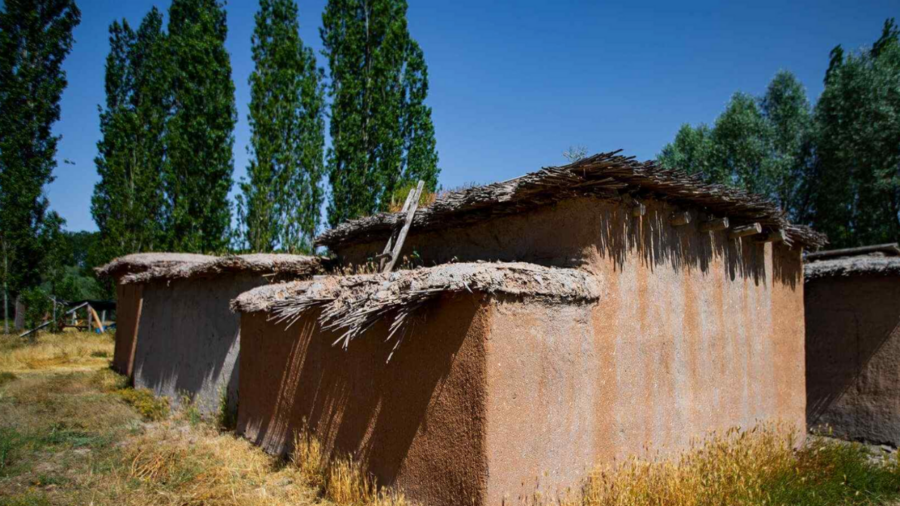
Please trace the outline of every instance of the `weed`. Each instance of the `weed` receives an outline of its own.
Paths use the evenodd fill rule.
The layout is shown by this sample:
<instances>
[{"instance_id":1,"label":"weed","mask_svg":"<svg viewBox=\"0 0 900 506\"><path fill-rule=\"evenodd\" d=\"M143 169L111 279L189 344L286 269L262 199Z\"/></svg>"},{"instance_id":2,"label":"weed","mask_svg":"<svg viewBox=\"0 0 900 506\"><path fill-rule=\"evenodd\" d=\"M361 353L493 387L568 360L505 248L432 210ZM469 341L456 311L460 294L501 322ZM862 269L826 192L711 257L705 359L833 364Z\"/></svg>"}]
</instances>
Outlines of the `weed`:
<instances>
[{"instance_id":1,"label":"weed","mask_svg":"<svg viewBox=\"0 0 900 506\"><path fill-rule=\"evenodd\" d=\"M9 383L18 378L17 377L16 375L10 372L0 372L0 386L2 386L7 383Z\"/></svg>"},{"instance_id":2,"label":"weed","mask_svg":"<svg viewBox=\"0 0 900 506\"><path fill-rule=\"evenodd\" d=\"M152 421L162 420L169 416L169 406L168 399L164 397L157 398L150 389L141 388L133 389L128 388L119 390L119 394L126 402L132 406L146 419Z\"/></svg>"},{"instance_id":3,"label":"weed","mask_svg":"<svg viewBox=\"0 0 900 506\"><path fill-rule=\"evenodd\" d=\"M219 396L219 402L216 419L216 423L221 430L229 431L235 429L237 424L237 406L232 406L230 405L227 387L222 387Z\"/></svg>"}]
</instances>

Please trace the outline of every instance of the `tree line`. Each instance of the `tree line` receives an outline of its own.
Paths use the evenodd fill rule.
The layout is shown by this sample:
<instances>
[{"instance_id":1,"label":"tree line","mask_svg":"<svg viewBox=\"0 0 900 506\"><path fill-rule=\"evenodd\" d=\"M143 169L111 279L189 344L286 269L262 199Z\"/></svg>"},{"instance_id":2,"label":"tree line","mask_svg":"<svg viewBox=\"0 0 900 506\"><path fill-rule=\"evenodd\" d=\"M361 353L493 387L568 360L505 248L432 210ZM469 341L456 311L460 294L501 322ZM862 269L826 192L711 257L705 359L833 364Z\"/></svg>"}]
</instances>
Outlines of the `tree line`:
<instances>
[{"instance_id":1,"label":"tree line","mask_svg":"<svg viewBox=\"0 0 900 506\"><path fill-rule=\"evenodd\" d=\"M237 120L230 57L225 48L227 28L224 2L217 0L173 0L166 16L154 6L134 28L125 19L111 23L105 71L105 103L99 107L101 136L95 163L100 178L91 198L91 212L99 230L75 273L59 264L72 261L71 248L85 246L80 236L60 230L65 221L49 209L43 188L52 181L58 137L51 134L51 125L59 119L59 100L67 78L60 65L71 50L80 13L74 0L8 0L0 14L0 170L0 244L2 248L4 293L39 300L68 291L56 279L95 295L103 289L83 285L91 267L125 254L161 250L206 253L254 251L312 252L312 239L321 228L323 206L330 225L387 209L396 196L421 178L433 192L440 172L431 109L427 105L428 73L422 50L408 31L405 0L329 0L322 17L321 35L327 69L321 67L313 50L300 37L298 8L293 0L260 0L251 41L254 69L250 77L250 159L246 177L239 181L236 205L232 206L234 128ZM330 148L325 150L325 115L329 117Z\"/></svg>"},{"instance_id":2,"label":"tree line","mask_svg":"<svg viewBox=\"0 0 900 506\"><path fill-rule=\"evenodd\" d=\"M250 77L250 159L246 178L238 182L234 228L228 195L232 187L234 130L236 114L229 56L224 46L227 35L225 4L217 0L173 0L164 31L162 13L152 8L135 31L124 19L110 26L110 50L106 66L106 103L101 113L101 133L96 164L101 178L94 191L91 210L99 229L102 257L109 258L132 252L165 250L212 253L227 251L312 252L312 240L321 227L321 210L328 194L327 216L330 225L386 209L394 193L420 178L434 191L439 171L431 109L427 106L428 76L422 50L408 32L405 0L330 0L324 10L320 32L329 72L319 66L315 52L302 41L299 31L300 14L294 0L260 0L251 41L254 69ZM330 116L331 148L325 149L325 114Z\"/></svg>"},{"instance_id":3,"label":"tree line","mask_svg":"<svg viewBox=\"0 0 900 506\"><path fill-rule=\"evenodd\" d=\"M829 67L824 77L824 91L813 107L802 85L792 73L783 70L774 77L761 97L736 92L713 125L683 125L672 142L664 147L657 159L661 165L697 174L707 181L734 185L768 197L777 202L793 222L807 224L828 235L831 248L899 241L900 237L900 47L898 27L892 17L886 21L880 35L869 48L847 53L840 45L831 50Z\"/></svg>"}]
</instances>

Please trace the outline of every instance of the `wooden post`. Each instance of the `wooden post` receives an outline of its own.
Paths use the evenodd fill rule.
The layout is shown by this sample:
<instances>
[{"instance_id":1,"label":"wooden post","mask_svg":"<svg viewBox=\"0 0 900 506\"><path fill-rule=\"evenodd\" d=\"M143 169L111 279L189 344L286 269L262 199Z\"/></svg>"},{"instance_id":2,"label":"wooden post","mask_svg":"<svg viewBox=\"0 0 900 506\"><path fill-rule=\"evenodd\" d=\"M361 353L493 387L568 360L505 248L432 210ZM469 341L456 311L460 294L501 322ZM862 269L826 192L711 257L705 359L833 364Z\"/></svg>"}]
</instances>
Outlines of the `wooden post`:
<instances>
[{"instance_id":1,"label":"wooden post","mask_svg":"<svg viewBox=\"0 0 900 506\"><path fill-rule=\"evenodd\" d=\"M378 256L379 262L379 270L384 271L386 263L390 261L393 247L393 230L389 237L386 245L381 255ZM414 190L410 190L407 196L404 204L400 213L407 213L415 192Z\"/></svg>"},{"instance_id":2,"label":"wooden post","mask_svg":"<svg viewBox=\"0 0 900 506\"><path fill-rule=\"evenodd\" d=\"M691 217L689 212L683 211L685 212L677 212L672 215L669 221L672 226L677 227L686 225L691 222Z\"/></svg>"},{"instance_id":3,"label":"wooden post","mask_svg":"<svg viewBox=\"0 0 900 506\"><path fill-rule=\"evenodd\" d=\"M92 330L92 317L91 312L89 306L86 311L87 315L86 314L87 330L90 333Z\"/></svg>"},{"instance_id":4,"label":"wooden post","mask_svg":"<svg viewBox=\"0 0 900 506\"><path fill-rule=\"evenodd\" d=\"M724 230L729 228L729 219L726 217L718 219L712 219L702 223L700 226L700 231L705 232L712 232Z\"/></svg>"},{"instance_id":5,"label":"wooden post","mask_svg":"<svg viewBox=\"0 0 900 506\"><path fill-rule=\"evenodd\" d=\"M762 233L762 227L760 223L753 223L748 225L736 227L732 230L729 236L731 239L735 239L758 234Z\"/></svg>"},{"instance_id":6,"label":"wooden post","mask_svg":"<svg viewBox=\"0 0 900 506\"><path fill-rule=\"evenodd\" d=\"M405 239L412 224L414 216L419 204L419 200L424 186L424 181L420 180L418 184L408 209L404 225L399 234L387 264L382 272L386 273L391 271L399 258Z\"/></svg>"}]
</instances>

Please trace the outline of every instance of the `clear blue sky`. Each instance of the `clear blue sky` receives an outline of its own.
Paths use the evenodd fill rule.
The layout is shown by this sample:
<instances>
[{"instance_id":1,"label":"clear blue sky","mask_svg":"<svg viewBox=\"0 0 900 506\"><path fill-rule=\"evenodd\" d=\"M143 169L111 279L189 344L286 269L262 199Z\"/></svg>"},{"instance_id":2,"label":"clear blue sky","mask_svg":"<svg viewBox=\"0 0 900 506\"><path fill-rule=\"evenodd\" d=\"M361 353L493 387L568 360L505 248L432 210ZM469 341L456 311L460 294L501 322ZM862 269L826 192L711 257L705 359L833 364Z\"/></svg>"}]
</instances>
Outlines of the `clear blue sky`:
<instances>
[{"instance_id":1,"label":"clear blue sky","mask_svg":"<svg viewBox=\"0 0 900 506\"><path fill-rule=\"evenodd\" d=\"M652 159L683 123L712 122L736 90L760 95L779 68L792 70L806 86L812 101L820 94L830 48L839 43L852 50L874 42L886 17L900 17L900 4L895 0L708 2L637 1L619 2L557 1L409 0L409 27L423 48L430 71L429 103L433 110L444 187L503 180L564 161L561 154L569 145L584 145L591 153L621 148L640 159ZM62 118L54 130L63 136L59 145L57 179L48 189L51 206L68 221L68 230L96 230L89 211L91 193L98 178L93 163L99 134L97 105L103 103L104 62L108 49L108 24L123 17L135 26L154 3L165 12L170 0L78 0L83 22L75 31L76 44L65 64L69 85L62 98ZM256 0L231 0L227 6L229 31L226 46L231 55L238 113L234 151L236 181L247 166L249 79L252 68L250 44ZM298 0L303 41L321 51L318 31L325 0Z\"/></svg>"}]
</instances>

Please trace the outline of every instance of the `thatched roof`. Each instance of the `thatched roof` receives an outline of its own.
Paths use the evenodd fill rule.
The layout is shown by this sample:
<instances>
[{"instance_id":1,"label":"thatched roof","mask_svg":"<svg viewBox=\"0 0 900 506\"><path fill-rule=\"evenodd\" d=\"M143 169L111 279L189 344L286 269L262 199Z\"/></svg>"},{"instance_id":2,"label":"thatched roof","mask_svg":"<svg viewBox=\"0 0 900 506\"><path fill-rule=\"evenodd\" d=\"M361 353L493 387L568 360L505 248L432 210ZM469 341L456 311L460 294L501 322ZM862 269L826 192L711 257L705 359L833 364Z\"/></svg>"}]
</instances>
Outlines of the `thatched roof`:
<instances>
[{"instance_id":1,"label":"thatched roof","mask_svg":"<svg viewBox=\"0 0 900 506\"><path fill-rule=\"evenodd\" d=\"M550 167L511 180L448 193L429 206L417 212L411 228L419 232L464 225L500 216L518 213L576 196L596 196L604 198L621 199L626 196L667 201L680 205L702 208L717 216L728 217L733 226L758 222L769 232L783 229L789 242L818 248L826 243L825 236L807 227L790 224L776 204L762 197L723 185L703 183L699 178L680 171L664 169L651 162L638 162L632 157L621 156L616 151L592 156L566 166ZM330 247L345 246L368 241L385 240L398 221L404 218L400 213L383 213L347 222L320 235L316 240L317 245Z\"/></svg>"},{"instance_id":2,"label":"thatched roof","mask_svg":"<svg viewBox=\"0 0 900 506\"><path fill-rule=\"evenodd\" d=\"M96 273L101 277L109 276L114 277L130 274L139 273L156 268L169 268L184 264L190 264L208 261L216 258L211 256L198 254L158 252L154 253L144 253L132 254L117 258L105 265L95 269Z\"/></svg>"},{"instance_id":3,"label":"thatched roof","mask_svg":"<svg viewBox=\"0 0 900 506\"><path fill-rule=\"evenodd\" d=\"M810 280L827 277L862 275L900 275L900 248L897 243L884 244L825 251L806 255L804 274L806 280Z\"/></svg>"},{"instance_id":4,"label":"thatched roof","mask_svg":"<svg viewBox=\"0 0 900 506\"><path fill-rule=\"evenodd\" d=\"M823 260L805 264L804 271L804 276L807 281L827 277L836 277L841 276L846 277L856 275L878 275L887 276L900 275L900 258L896 257L858 256L827 260Z\"/></svg>"},{"instance_id":5,"label":"thatched roof","mask_svg":"<svg viewBox=\"0 0 900 506\"><path fill-rule=\"evenodd\" d=\"M381 318L392 315L391 336L401 327L407 316L425 303L446 293L459 292L497 293L534 298L550 303L584 303L598 300L602 293L601 280L581 270L546 267L525 263L478 263L443 264L433 267L388 273L347 276L319 276L307 281L262 286L242 294L232 302L232 310L245 313L268 312L275 319L290 325L300 318L304 312L315 307L322 307L320 322L325 330L340 330L343 334L335 343L345 347Z\"/></svg>"},{"instance_id":6,"label":"thatched roof","mask_svg":"<svg viewBox=\"0 0 900 506\"><path fill-rule=\"evenodd\" d=\"M308 277L320 271L322 258L318 257L300 255L280 254L249 254L219 257L207 257L206 261L200 262L176 264L154 268L138 273L127 275L122 278L122 284L135 283L143 283L161 280L169 281L183 279L191 279L214 276L227 272L246 272L260 274L287 275L299 277Z\"/></svg>"}]
</instances>

